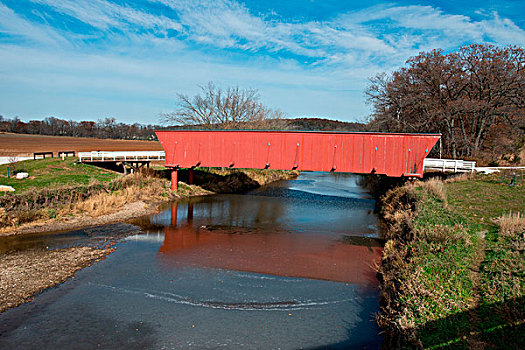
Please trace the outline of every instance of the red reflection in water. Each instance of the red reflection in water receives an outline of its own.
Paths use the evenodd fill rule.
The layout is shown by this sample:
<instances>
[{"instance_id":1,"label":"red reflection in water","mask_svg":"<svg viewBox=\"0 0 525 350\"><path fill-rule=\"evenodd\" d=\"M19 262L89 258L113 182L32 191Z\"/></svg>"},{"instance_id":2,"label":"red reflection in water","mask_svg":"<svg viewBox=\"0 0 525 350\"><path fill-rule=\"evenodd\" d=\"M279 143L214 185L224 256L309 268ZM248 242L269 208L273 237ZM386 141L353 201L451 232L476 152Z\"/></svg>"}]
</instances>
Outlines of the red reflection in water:
<instances>
[{"instance_id":1,"label":"red reflection in water","mask_svg":"<svg viewBox=\"0 0 525 350\"><path fill-rule=\"evenodd\" d=\"M194 228L191 223L191 219L184 225L176 228L176 206L174 206L171 227L166 227L164 242L159 251L176 265L185 264L266 274L327 280L359 284L368 287L378 286L375 267L379 264L382 250L380 247L372 247L347 244L331 237L326 236L278 231L258 231L234 228L213 230Z\"/></svg>"}]
</instances>

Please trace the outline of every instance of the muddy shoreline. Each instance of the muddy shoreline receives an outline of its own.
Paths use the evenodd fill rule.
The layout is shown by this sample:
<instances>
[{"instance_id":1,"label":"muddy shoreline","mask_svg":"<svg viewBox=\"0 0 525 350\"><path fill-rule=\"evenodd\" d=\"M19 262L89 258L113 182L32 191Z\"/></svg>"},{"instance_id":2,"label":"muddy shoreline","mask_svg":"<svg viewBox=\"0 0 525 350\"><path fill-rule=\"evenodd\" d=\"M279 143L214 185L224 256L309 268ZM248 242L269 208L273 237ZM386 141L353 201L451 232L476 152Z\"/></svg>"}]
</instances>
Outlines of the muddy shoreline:
<instances>
[{"instance_id":1,"label":"muddy shoreline","mask_svg":"<svg viewBox=\"0 0 525 350\"><path fill-rule=\"evenodd\" d=\"M46 289L64 282L74 276L76 272L104 258L116 248L110 247L100 249L85 246L54 250L33 250L8 253L1 256L0 263L0 313L8 309L32 300L34 296Z\"/></svg>"},{"instance_id":2,"label":"muddy shoreline","mask_svg":"<svg viewBox=\"0 0 525 350\"><path fill-rule=\"evenodd\" d=\"M244 171L231 174L216 182L212 181L202 185L188 185L181 183L183 189L175 193L161 193L170 186L168 181L157 179L158 182L164 182L160 185L156 183L146 184L146 189L151 186L152 192L139 196L123 196L123 204L113 206L111 202L103 210L101 215L80 212L76 212L73 208L64 210L60 215L52 219L38 220L18 225L0 227L0 237L7 236L62 231L85 228L113 223L123 222L138 217L154 214L162 204L190 197L223 193L241 193L277 181L292 179L298 176L298 172L270 172L266 174L260 174L254 171L244 170ZM99 194L103 197L96 199L101 202L96 204L99 208L104 206L104 197L111 197L110 193L106 194L101 190ZM2 214L2 208L0 208L0 217ZM87 197L86 201L91 200Z\"/></svg>"},{"instance_id":3,"label":"muddy shoreline","mask_svg":"<svg viewBox=\"0 0 525 350\"><path fill-rule=\"evenodd\" d=\"M0 253L0 313L29 301L46 289L62 283L74 276L76 272L83 268L87 267L104 258L116 249L114 245L122 236L112 238L105 247L80 246L63 249L51 250L47 249L37 250L33 249L3 253ZM227 192L242 192L246 190L246 182L230 182L223 184L216 184L217 192L206 190L198 186L190 186L182 193L178 193L175 197L165 197L161 200L140 200L127 203L122 207L102 215L93 217L85 215L79 215L29 223L16 227L4 228L0 233L0 237L8 236L63 231L74 230L128 221L138 217L154 214L165 203L195 196L217 194L222 188L226 188ZM269 177L256 179L259 185L264 185L268 183L297 177L296 173L283 173Z\"/></svg>"},{"instance_id":4,"label":"muddy shoreline","mask_svg":"<svg viewBox=\"0 0 525 350\"><path fill-rule=\"evenodd\" d=\"M123 208L108 214L103 215L96 217L75 217L37 222L26 224L8 231L0 232L0 237L6 236L64 231L87 228L97 226L115 223L124 222L137 217L154 214L160 206L171 201L171 200L160 201L152 203L146 203L143 201L138 201L126 204ZM196 194L197 197L204 194Z\"/></svg>"}]
</instances>

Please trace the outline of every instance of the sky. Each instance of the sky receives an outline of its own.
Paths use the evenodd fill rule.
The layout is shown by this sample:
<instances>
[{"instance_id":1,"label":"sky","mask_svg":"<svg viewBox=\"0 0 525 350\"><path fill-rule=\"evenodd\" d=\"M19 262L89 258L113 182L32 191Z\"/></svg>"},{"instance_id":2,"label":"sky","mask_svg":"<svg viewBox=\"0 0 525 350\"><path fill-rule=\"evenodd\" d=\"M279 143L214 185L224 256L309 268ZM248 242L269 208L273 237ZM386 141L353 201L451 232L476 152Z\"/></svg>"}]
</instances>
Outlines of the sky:
<instances>
[{"instance_id":1,"label":"sky","mask_svg":"<svg viewBox=\"0 0 525 350\"><path fill-rule=\"evenodd\" d=\"M365 121L372 112L364 94L370 77L382 72L388 73L403 66L407 59L423 51L439 49L449 52L472 43L491 43L499 46L514 45L525 46L525 0L476 1L466 0L418 1L270 0L186 0L0 0L0 115L10 118L16 116L24 120L45 118L49 116L77 120L95 120L113 116L120 122L160 123L160 114L175 110L177 93L194 95L211 80L219 87L236 86L258 90L263 103L272 108L281 109L288 117L319 117L347 121Z\"/></svg>"}]
</instances>

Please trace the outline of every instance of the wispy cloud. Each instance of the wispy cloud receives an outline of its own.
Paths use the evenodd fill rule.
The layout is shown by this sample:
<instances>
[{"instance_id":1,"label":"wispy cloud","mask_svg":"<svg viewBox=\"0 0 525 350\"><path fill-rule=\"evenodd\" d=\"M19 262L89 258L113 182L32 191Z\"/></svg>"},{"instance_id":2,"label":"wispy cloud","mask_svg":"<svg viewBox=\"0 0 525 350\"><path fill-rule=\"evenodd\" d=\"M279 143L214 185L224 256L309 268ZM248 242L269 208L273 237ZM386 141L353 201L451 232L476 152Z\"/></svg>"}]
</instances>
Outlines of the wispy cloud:
<instances>
[{"instance_id":1,"label":"wispy cloud","mask_svg":"<svg viewBox=\"0 0 525 350\"><path fill-rule=\"evenodd\" d=\"M52 46L65 45L67 44L67 40L53 29L34 24L18 15L11 9L0 2L0 33L9 36L19 37L21 39L35 43Z\"/></svg>"},{"instance_id":2,"label":"wispy cloud","mask_svg":"<svg viewBox=\"0 0 525 350\"><path fill-rule=\"evenodd\" d=\"M316 20L283 17L274 12L263 13L255 12L243 3L232 0L140 0L116 3L108 0L29 0L23 7L0 5L0 77L23 93L25 87L48 89L52 86L57 92L56 101L69 92L76 91L78 96L95 96L109 106L116 100L123 101L128 96L135 101L143 101L142 113L149 108L151 118L167 106L176 91L184 91L210 80L259 88L266 101L287 111L292 115L311 114L330 116L343 119L364 117L367 112L362 93L370 76L381 71L388 71L400 66L409 57L421 51L437 48L452 50L471 42L490 42L498 45L525 44L525 31L513 21L492 10L468 14L446 12L436 6L402 6L388 4L342 12ZM9 100L0 98L0 105L17 107ZM0 93L7 91L5 84Z\"/></svg>"},{"instance_id":3,"label":"wispy cloud","mask_svg":"<svg viewBox=\"0 0 525 350\"><path fill-rule=\"evenodd\" d=\"M230 0L198 0L192 1L170 0L149 0L150 4L160 4L166 7L165 15L148 13L146 9L120 5L104 0L31 0L32 2L47 6L60 14L69 16L106 33L111 40L147 44L154 40L164 44L179 42L188 42L203 48L231 49L249 54L272 55L276 53L287 54L301 62L317 66L329 64L350 66L364 61L398 64L409 55L431 48L451 49L468 42L491 42L503 44L525 44L525 32L508 18L502 18L495 12L478 21L466 15L448 14L437 8L429 6L389 6L383 5L342 14L322 22L316 21L290 21L271 14L252 14L244 4ZM42 41L48 40L53 32L40 27L38 31L28 27L27 32L42 33ZM12 23L12 27L25 27L8 18L7 23ZM4 17L11 10L3 6ZM22 22L26 27L35 26L26 21ZM61 37L57 31L54 37ZM168 30L174 31L168 36Z\"/></svg>"},{"instance_id":4,"label":"wispy cloud","mask_svg":"<svg viewBox=\"0 0 525 350\"><path fill-rule=\"evenodd\" d=\"M503 44L525 44L524 31L510 20L500 18L497 13L492 13L490 17L477 21L466 15L447 14L438 8L427 6L378 6L358 11L342 14L326 21L287 22L283 19L252 14L244 5L229 0L207 1L150 0L166 5L178 14L185 34L189 40L221 48L232 48L249 51L267 50L271 52L281 51L330 63L350 64L361 58L388 60L392 58L399 64L398 58L429 48L452 49L466 42L491 42Z\"/></svg>"},{"instance_id":5,"label":"wispy cloud","mask_svg":"<svg viewBox=\"0 0 525 350\"><path fill-rule=\"evenodd\" d=\"M136 29L155 29L163 32L168 29L180 30L181 26L178 22L161 15L155 16L127 6L123 6L102 0L81 0L77 1L73 0L30 0L31 2L48 6L58 12L75 18L85 23L102 30L119 29L128 31L132 31Z\"/></svg>"}]
</instances>

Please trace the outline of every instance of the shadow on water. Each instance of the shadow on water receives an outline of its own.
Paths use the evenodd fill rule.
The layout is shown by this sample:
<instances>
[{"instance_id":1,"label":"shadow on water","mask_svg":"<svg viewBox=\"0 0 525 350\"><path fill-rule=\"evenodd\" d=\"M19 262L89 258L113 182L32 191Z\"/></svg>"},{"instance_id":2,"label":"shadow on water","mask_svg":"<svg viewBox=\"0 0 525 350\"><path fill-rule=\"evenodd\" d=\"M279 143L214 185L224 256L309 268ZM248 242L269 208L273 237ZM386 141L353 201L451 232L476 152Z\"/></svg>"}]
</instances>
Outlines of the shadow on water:
<instances>
[{"instance_id":1,"label":"shadow on water","mask_svg":"<svg viewBox=\"0 0 525 350\"><path fill-rule=\"evenodd\" d=\"M26 324L31 321L35 314L45 314L51 306L76 289L82 283L77 280L70 280L59 288L52 288L38 297L38 301L22 305L15 309L9 310L0 315L0 349L7 349L93 349L97 348L108 349L151 349L155 347L156 341L156 328L154 324L137 321L130 321L115 319L97 314L81 303L77 304L72 312L71 317L58 319L40 319L37 327L30 327L31 336L23 337L15 342L3 341L5 337L17 332L18 327L27 327ZM74 323L78 318L97 321L89 324L89 327L83 327L82 332L78 332ZM54 331L49 335L50 329Z\"/></svg>"}]
</instances>

